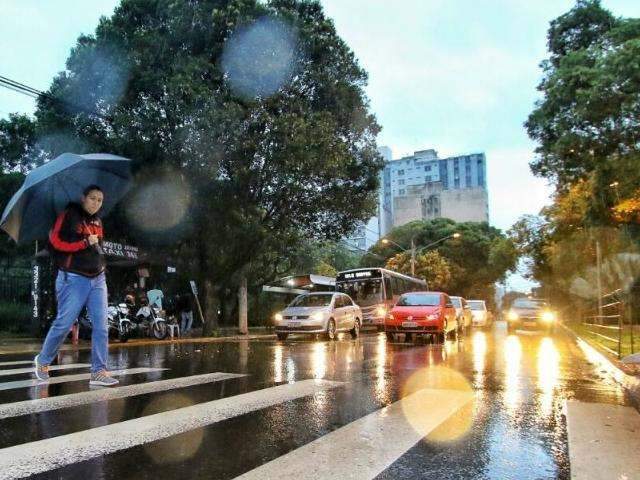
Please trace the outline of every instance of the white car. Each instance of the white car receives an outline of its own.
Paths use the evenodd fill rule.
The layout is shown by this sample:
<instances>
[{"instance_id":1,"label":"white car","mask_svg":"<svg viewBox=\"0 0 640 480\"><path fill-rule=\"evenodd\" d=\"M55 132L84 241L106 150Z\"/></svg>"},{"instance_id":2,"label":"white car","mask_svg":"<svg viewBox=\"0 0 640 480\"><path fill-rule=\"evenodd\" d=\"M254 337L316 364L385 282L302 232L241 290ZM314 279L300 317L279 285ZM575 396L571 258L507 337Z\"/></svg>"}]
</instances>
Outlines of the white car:
<instances>
[{"instance_id":1,"label":"white car","mask_svg":"<svg viewBox=\"0 0 640 480\"><path fill-rule=\"evenodd\" d=\"M483 327L489 325L491 321L491 317L490 313L487 308L485 301L481 300L468 300L467 303L471 310L473 326L478 326Z\"/></svg>"},{"instance_id":2,"label":"white car","mask_svg":"<svg viewBox=\"0 0 640 480\"><path fill-rule=\"evenodd\" d=\"M472 323L472 313L470 308L467 302L464 298L457 296L450 296L451 300L455 308L459 326L459 330L466 330L471 327Z\"/></svg>"},{"instance_id":3,"label":"white car","mask_svg":"<svg viewBox=\"0 0 640 480\"><path fill-rule=\"evenodd\" d=\"M352 338L357 338L361 327L362 315L361 310L347 294L332 292L315 292L303 294L295 298L288 307L281 312L275 314L274 319L276 333L279 340L286 340L287 336L292 333L321 334L327 339L335 340L339 332L350 332Z\"/></svg>"}]
</instances>

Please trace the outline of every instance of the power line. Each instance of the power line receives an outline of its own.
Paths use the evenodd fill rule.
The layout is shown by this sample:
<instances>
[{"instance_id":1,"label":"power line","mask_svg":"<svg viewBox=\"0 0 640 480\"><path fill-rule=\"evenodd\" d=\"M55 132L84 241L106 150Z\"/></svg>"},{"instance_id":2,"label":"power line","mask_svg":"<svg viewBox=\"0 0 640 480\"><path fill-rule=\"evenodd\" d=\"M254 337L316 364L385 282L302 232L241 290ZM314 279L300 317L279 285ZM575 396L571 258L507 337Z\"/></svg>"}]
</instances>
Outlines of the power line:
<instances>
[{"instance_id":1,"label":"power line","mask_svg":"<svg viewBox=\"0 0 640 480\"><path fill-rule=\"evenodd\" d=\"M27 85L16 81L4 76L0 75L0 86L13 91L36 99L39 98L44 98L60 105L70 107L77 111L86 113L108 121L112 121L112 118L87 108L85 108L73 103L56 97L45 92L43 92Z\"/></svg>"}]
</instances>

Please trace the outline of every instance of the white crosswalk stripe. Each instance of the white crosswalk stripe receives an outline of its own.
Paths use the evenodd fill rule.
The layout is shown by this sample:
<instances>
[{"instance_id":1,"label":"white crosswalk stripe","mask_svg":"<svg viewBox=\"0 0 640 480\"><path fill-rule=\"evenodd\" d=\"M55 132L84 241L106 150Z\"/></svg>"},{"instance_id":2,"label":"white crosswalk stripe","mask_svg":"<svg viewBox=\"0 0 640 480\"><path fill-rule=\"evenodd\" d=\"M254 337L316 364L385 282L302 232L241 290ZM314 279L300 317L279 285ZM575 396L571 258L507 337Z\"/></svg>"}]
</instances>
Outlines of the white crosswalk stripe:
<instances>
[{"instance_id":1,"label":"white crosswalk stripe","mask_svg":"<svg viewBox=\"0 0 640 480\"><path fill-rule=\"evenodd\" d=\"M21 361L14 361L0 362L0 367L8 366L23 365L31 365L33 364L33 360L23 360Z\"/></svg>"},{"instance_id":2,"label":"white crosswalk stripe","mask_svg":"<svg viewBox=\"0 0 640 480\"><path fill-rule=\"evenodd\" d=\"M208 374L198 375L131 385L106 389L101 389L41 399L24 401L5 404L0 404L0 419L78 406L97 402L124 398L151 393L154 393L208 383L217 382L229 379L243 377L247 375L217 372Z\"/></svg>"},{"instance_id":3,"label":"white crosswalk stripe","mask_svg":"<svg viewBox=\"0 0 640 480\"><path fill-rule=\"evenodd\" d=\"M289 453L263 465L237 478L243 480L285 479L298 480L306 479L339 480L350 478L359 479L373 479L387 468L418 442L474 398L474 394L468 391L424 389L410 395L386 407L349 424ZM420 411L420 415L412 421L407 419L406 411Z\"/></svg>"},{"instance_id":4,"label":"white crosswalk stripe","mask_svg":"<svg viewBox=\"0 0 640 480\"><path fill-rule=\"evenodd\" d=\"M84 373L80 374L68 375L51 377L48 382L43 382L36 379L32 379L0 383L0 391L39 386L45 385L56 384L85 380L89 380L91 375L90 373ZM110 374L114 376L119 376L157 372L167 370L166 368L162 368L140 367L141 368L124 369L120 370L110 371Z\"/></svg>"},{"instance_id":5,"label":"white crosswalk stripe","mask_svg":"<svg viewBox=\"0 0 640 480\"><path fill-rule=\"evenodd\" d=\"M53 365L49 366L49 371L56 371L72 369L86 368L91 366L90 364L82 363L71 363L73 364ZM0 376L8 376L33 372L35 368L20 368L16 369L0 370Z\"/></svg>"},{"instance_id":6,"label":"white crosswalk stripe","mask_svg":"<svg viewBox=\"0 0 640 480\"><path fill-rule=\"evenodd\" d=\"M306 380L260 390L151 415L70 434L6 448L0 450L0 479L19 478L44 472L125 449L170 437L284 402L316 394L343 385L342 383L324 380Z\"/></svg>"}]
</instances>

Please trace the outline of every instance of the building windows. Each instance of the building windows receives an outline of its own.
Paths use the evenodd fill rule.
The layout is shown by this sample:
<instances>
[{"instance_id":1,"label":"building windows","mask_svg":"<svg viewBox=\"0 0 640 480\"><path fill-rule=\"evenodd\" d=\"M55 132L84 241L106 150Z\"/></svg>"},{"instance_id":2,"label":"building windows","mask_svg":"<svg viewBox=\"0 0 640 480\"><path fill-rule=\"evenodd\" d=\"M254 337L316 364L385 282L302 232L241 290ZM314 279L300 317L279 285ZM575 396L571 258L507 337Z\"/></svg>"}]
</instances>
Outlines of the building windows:
<instances>
[{"instance_id":1,"label":"building windows","mask_svg":"<svg viewBox=\"0 0 640 480\"><path fill-rule=\"evenodd\" d=\"M399 195L405 195L405 189L400 189L399 191Z\"/></svg>"},{"instance_id":2,"label":"building windows","mask_svg":"<svg viewBox=\"0 0 640 480\"><path fill-rule=\"evenodd\" d=\"M404 173L404 170L398 170L398 175L404 175L405 171Z\"/></svg>"},{"instance_id":3,"label":"building windows","mask_svg":"<svg viewBox=\"0 0 640 480\"><path fill-rule=\"evenodd\" d=\"M426 172L430 172L431 170L431 165L428 165L424 167L424 171Z\"/></svg>"},{"instance_id":4,"label":"building windows","mask_svg":"<svg viewBox=\"0 0 640 480\"><path fill-rule=\"evenodd\" d=\"M398 182L399 185L403 185L405 184L405 180L403 179L399 179Z\"/></svg>"},{"instance_id":5,"label":"building windows","mask_svg":"<svg viewBox=\"0 0 640 480\"><path fill-rule=\"evenodd\" d=\"M425 182L427 182L427 183L432 181L432 177L430 176L426 176L425 178Z\"/></svg>"},{"instance_id":6,"label":"building windows","mask_svg":"<svg viewBox=\"0 0 640 480\"><path fill-rule=\"evenodd\" d=\"M454 184L455 188L459 188L460 186L460 182L459 178L456 177L454 181Z\"/></svg>"},{"instance_id":7,"label":"building windows","mask_svg":"<svg viewBox=\"0 0 640 480\"><path fill-rule=\"evenodd\" d=\"M467 188L472 186L472 181L471 176L472 175L468 174L465 179Z\"/></svg>"}]
</instances>

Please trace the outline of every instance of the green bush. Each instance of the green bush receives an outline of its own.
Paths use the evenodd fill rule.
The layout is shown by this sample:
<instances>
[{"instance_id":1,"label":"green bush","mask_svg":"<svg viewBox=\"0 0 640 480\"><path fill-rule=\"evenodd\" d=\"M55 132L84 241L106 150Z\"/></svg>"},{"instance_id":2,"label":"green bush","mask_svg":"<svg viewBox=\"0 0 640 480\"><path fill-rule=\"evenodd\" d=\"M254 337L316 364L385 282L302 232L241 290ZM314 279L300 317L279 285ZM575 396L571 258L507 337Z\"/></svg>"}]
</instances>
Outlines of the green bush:
<instances>
[{"instance_id":1,"label":"green bush","mask_svg":"<svg viewBox=\"0 0 640 480\"><path fill-rule=\"evenodd\" d=\"M0 331L5 332L17 333L26 332L29 330L31 319L31 308L29 304L18 304L0 301Z\"/></svg>"}]
</instances>

